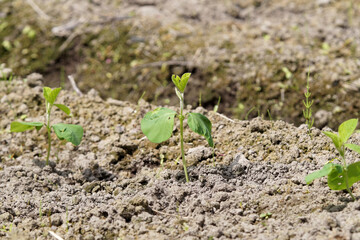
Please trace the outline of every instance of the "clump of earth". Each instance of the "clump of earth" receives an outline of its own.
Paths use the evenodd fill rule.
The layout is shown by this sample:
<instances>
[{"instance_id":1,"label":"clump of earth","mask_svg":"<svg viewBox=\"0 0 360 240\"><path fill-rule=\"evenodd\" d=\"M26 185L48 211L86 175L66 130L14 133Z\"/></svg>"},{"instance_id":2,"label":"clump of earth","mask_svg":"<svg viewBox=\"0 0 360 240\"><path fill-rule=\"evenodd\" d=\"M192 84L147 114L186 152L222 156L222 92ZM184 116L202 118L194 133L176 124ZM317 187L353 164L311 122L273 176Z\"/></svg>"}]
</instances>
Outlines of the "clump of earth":
<instances>
[{"instance_id":1,"label":"clump of earth","mask_svg":"<svg viewBox=\"0 0 360 240\"><path fill-rule=\"evenodd\" d=\"M280 239L360 239L360 201L352 201L348 193L344 191L330 191L324 177L307 186L304 179L307 174L319 169L326 163L337 158L336 150L330 140L316 128L312 128L312 138L307 133L307 126L302 125L298 127L280 120L270 121L258 117L247 122L228 118L221 114L198 107L194 109L190 106L185 109L205 114L212 121L212 133L215 145L214 151L208 147L205 139L185 128L185 151L189 166L190 183L186 183L181 163L176 159L180 156L178 122L175 126L173 136L163 144L150 143L140 130L140 121L146 112L157 107L142 100L137 104L110 98L102 99L94 88L80 97L73 91L61 91L58 101L70 107L74 116L69 118L59 111L54 111L53 123L62 122L83 125L85 135L78 147L54 139L49 165L45 165L46 147L46 130L9 133L11 121L43 121L45 108L42 94L43 80L40 74L32 74L25 78L19 78L12 81L0 81L0 193L0 237L10 239L54 239L50 231L65 239ZM348 151L348 162L356 162L359 156ZM358 199L360 195L359 184L355 184L351 190ZM350 142L360 144L360 133L351 136Z\"/></svg>"},{"instance_id":2,"label":"clump of earth","mask_svg":"<svg viewBox=\"0 0 360 240\"><path fill-rule=\"evenodd\" d=\"M198 0L169 1L161 0L83 0L79 1L35 0L28 1L16 0L1 0L0 5L0 62L13 69L16 75L24 77L34 71L44 74L46 85L71 88L67 80L67 75L73 75L80 89L86 92L94 87L104 99L109 97L135 103L141 98L156 105L176 105L178 100L173 91L170 75L192 72L192 88L188 90L186 99L194 108L200 105L211 111L221 98L219 111L227 116L241 120L258 117L289 122L299 126L304 122L302 102L308 73L316 127L321 128L327 126L334 128L347 119L359 116L360 78L359 47L360 2L352 0L270 0L266 1L252 0L228 0L224 1Z\"/></svg>"}]
</instances>

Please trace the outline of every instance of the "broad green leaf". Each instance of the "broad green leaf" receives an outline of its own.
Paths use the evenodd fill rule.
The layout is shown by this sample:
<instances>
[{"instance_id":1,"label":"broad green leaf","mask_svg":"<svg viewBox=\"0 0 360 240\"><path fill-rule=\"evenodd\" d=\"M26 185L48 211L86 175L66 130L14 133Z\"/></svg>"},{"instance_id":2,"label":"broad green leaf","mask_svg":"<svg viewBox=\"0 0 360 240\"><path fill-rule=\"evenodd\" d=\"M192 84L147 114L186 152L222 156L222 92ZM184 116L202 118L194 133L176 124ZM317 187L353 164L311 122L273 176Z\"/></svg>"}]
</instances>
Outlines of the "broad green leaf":
<instances>
[{"instance_id":1,"label":"broad green leaf","mask_svg":"<svg viewBox=\"0 0 360 240\"><path fill-rule=\"evenodd\" d=\"M10 131L13 132L24 132L24 131L36 128L36 130L40 130L44 124L40 122L12 122L10 127Z\"/></svg>"},{"instance_id":2,"label":"broad green leaf","mask_svg":"<svg viewBox=\"0 0 360 240\"><path fill-rule=\"evenodd\" d=\"M344 143L348 140L355 130L357 126L358 122L358 119L351 119L342 123L339 127L339 135L342 142L343 143Z\"/></svg>"},{"instance_id":3,"label":"broad green leaf","mask_svg":"<svg viewBox=\"0 0 360 240\"><path fill-rule=\"evenodd\" d=\"M174 117L176 114L176 112L170 109L166 108L158 108L154 110L147 113L141 121L141 129L146 136L151 142L158 143L165 141L171 137L173 129L174 121Z\"/></svg>"},{"instance_id":4,"label":"broad green leaf","mask_svg":"<svg viewBox=\"0 0 360 240\"><path fill-rule=\"evenodd\" d=\"M180 90L180 82L181 80L179 76L178 75L174 75L173 73L172 78L172 80L175 86Z\"/></svg>"},{"instance_id":5,"label":"broad green leaf","mask_svg":"<svg viewBox=\"0 0 360 240\"><path fill-rule=\"evenodd\" d=\"M338 151L340 151L340 148L342 144L340 137L338 135L331 132L324 131L323 133L332 139L333 142Z\"/></svg>"},{"instance_id":6,"label":"broad green leaf","mask_svg":"<svg viewBox=\"0 0 360 240\"><path fill-rule=\"evenodd\" d=\"M345 172L342 166L337 164L336 169L335 169L329 174L328 179L328 183L329 187L333 190L342 190L347 189L346 186ZM355 183L359 181L360 181L360 162L356 162L347 166L348 182L349 188Z\"/></svg>"},{"instance_id":7,"label":"broad green leaf","mask_svg":"<svg viewBox=\"0 0 360 240\"><path fill-rule=\"evenodd\" d=\"M71 112L69 108L66 106L62 104L54 104L54 105L64 112L66 114L69 116L71 116Z\"/></svg>"},{"instance_id":8,"label":"broad green leaf","mask_svg":"<svg viewBox=\"0 0 360 240\"><path fill-rule=\"evenodd\" d=\"M67 141L72 143L77 146L78 145L79 145L82 139L83 135L83 128L79 125L68 124L58 123L60 124L56 124L52 125L53 130L54 128L55 133L60 140L67 140Z\"/></svg>"},{"instance_id":9,"label":"broad green leaf","mask_svg":"<svg viewBox=\"0 0 360 240\"><path fill-rule=\"evenodd\" d=\"M345 144L346 147L350 149L359 153L360 153L360 146L355 144Z\"/></svg>"},{"instance_id":10,"label":"broad green leaf","mask_svg":"<svg viewBox=\"0 0 360 240\"><path fill-rule=\"evenodd\" d=\"M49 100L49 96L52 90L51 88L47 87L43 87L43 95L47 102L48 100L49 102L48 98Z\"/></svg>"},{"instance_id":11,"label":"broad green leaf","mask_svg":"<svg viewBox=\"0 0 360 240\"><path fill-rule=\"evenodd\" d=\"M333 190L341 190L346 189L345 179L344 174L344 170L342 165L337 164L333 164L332 170L328 176L328 186Z\"/></svg>"},{"instance_id":12,"label":"broad green leaf","mask_svg":"<svg viewBox=\"0 0 360 240\"><path fill-rule=\"evenodd\" d=\"M48 103L49 102L52 105L55 101L58 95L61 90L61 88L58 88L52 89L48 87L44 87L43 90L44 97Z\"/></svg>"},{"instance_id":13,"label":"broad green leaf","mask_svg":"<svg viewBox=\"0 0 360 240\"><path fill-rule=\"evenodd\" d=\"M328 163L324 165L322 169L319 170L307 175L305 178L305 180L307 184L311 184L315 179L320 178L326 176L332 171L333 163Z\"/></svg>"},{"instance_id":14,"label":"broad green leaf","mask_svg":"<svg viewBox=\"0 0 360 240\"><path fill-rule=\"evenodd\" d=\"M211 147L214 147L213 138L212 140L211 131L212 125L209 119L203 115L199 113L189 113L187 122L190 128L195 132L205 137Z\"/></svg>"},{"instance_id":15,"label":"broad green leaf","mask_svg":"<svg viewBox=\"0 0 360 240\"><path fill-rule=\"evenodd\" d=\"M355 183L359 181L360 181L360 162L358 162L348 165L348 175L349 187L350 187Z\"/></svg>"},{"instance_id":16,"label":"broad green leaf","mask_svg":"<svg viewBox=\"0 0 360 240\"><path fill-rule=\"evenodd\" d=\"M176 75L172 75L172 80L175 85L182 94L184 92L189 79L191 75L191 73L184 73L181 78L180 80L180 77Z\"/></svg>"}]
</instances>

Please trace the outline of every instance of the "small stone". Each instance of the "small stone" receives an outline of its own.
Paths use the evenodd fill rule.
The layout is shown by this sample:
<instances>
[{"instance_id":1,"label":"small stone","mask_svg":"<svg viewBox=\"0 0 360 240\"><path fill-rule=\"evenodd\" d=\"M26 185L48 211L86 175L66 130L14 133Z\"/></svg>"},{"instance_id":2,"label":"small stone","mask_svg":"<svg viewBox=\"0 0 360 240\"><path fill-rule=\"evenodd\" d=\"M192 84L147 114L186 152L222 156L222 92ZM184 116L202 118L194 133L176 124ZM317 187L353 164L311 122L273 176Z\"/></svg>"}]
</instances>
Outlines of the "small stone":
<instances>
[{"instance_id":1,"label":"small stone","mask_svg":"<svg viewBox=\"0 0 360 240\"><path fill-rule=\"evenodd\" d=\"M12 221L13 219L13 217L10 213L6 212L0 215L0 222Z\"/></svg>"},{"instance_id":2,"label":"small stone","mask_svg":"<svg viewBox=\"0 0 360 240\"><path fill-rule=\"evenodd\" d=\"M61 226L63 222L60 216L58 215L55 215L51 216L51 223L53 226L57 226L57 227Z\"/></svg>"},{"instance_id":3,"label":"small stone","mask_svg":"<svg viewBox=\"0 0 360 240\"><path fill-rule=\"evenodd\" d=\"M33 87L40 86L43 84L43 76L41 74L37 73L33 73L29 75L28 75L26 79L27 79L27 83L29 87Z\"/></svg>"}]
</instances>

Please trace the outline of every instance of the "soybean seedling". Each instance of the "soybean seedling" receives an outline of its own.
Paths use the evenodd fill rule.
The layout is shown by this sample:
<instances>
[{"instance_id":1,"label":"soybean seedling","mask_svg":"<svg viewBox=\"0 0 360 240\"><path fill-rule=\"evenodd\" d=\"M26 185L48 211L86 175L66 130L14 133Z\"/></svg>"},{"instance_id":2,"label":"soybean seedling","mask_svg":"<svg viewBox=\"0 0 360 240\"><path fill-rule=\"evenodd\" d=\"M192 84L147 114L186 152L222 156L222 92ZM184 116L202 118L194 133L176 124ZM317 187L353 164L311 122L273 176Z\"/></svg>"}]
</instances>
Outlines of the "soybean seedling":
<instances>
[{"instance_id":1,"label":"soybean seedling","mask_svg":"<svg viewBox=\"0 0 360 240\"><path fill-rule=\"evenodd\" d=\"M305 179L306 183L308 184L312 183L315 179L323 177L328 176L327 182L330 189L335 190L347 190L355 202L355 198L350 189L353 184L360 180L360 162L356 162L349 165L347 165L345 155L345 148L348 148L359 153L360 153L360 147L359 145L347 143L347 141L351 136L355 130L358 123L358 119L351 119L344 122L339 126L338 130L338 134L330 132L322 132L326 135L331 138L341 158L342 165L340 164L335 164L331 161L324 165L322 169L312 173L306 176Z\"/></svg>"},{"instance_id":2,"label":"soybean seedling","mask_svg":"<svg viewBox=\"0 0 360 240\"><path fill-rule=\"evenodd\" d=\"M185 174L186 182L189 182L186 163L184 148L184 140L183 136L184 122L185 117L187 117L187 122L191 130L205 137L208 143L212 147L214 147L213 138L212 140L211 131L212 125L209 119L203 115L199 113L193 113L191 112L186 115L183 114L184 102L184 92L188 81L190 77L191 73L185 73L180 77L176 75L172 75L172 80L175 85L175 91L180 101L180 114L170 109L162 107L156 109L147 113L141 121L141 128L143 132L150 141L156 143L160 143L167 140L171 137L173 131L174 121L174 117L177 116L180 121L180 144L182 160Z\"/></svg>"},{"instance_id":3,"label":"soybean seedling","mask_svg":"<svg viewBox=\"0 0 360 240\"><path fill-rule=\"evenodd\" d=\"M304 94L306 100L304 101L303 99L303 103L305 107L305 108L303 111L303 115L305 119L305 124L307 125L308 129L308 134L311 138L311 129L314 123L314 119L312 116L312 109L311 109L313 102L313 100L310 101L309 99L311 95L310 91L308 90L310 89L309 82L309 76L310 72L308 72L307 77L307 83L306 87L307 91Z\"/></svg>"},{"instance_id":4,"label":"soybean seedling","mask_svg":"<svg viewBox=\"0 0 360 240\"><path fill-rule=\"evenodd\" d=\"M38 132L44 125L47 130L48 140L48 144L46 161L46 165L48 165L50 155L51 147L51 128L53 129L57 137L61 140L65 140L72 143L77 146L81 142L83 135L83 128L79 125L68 124L60 123L52 125L50 124L51 114L52 107L55 106L69 116L72 116L70 109L66 106L62 104L56 104L55 102L61 88L52 89L48 87L43 87L43 93L45 100L46 111L45 118L45 122L19 122L15 121L11 123L10 132L23 132L27 130L31 130L35 128Z\"/></svg>"}]
</instances>

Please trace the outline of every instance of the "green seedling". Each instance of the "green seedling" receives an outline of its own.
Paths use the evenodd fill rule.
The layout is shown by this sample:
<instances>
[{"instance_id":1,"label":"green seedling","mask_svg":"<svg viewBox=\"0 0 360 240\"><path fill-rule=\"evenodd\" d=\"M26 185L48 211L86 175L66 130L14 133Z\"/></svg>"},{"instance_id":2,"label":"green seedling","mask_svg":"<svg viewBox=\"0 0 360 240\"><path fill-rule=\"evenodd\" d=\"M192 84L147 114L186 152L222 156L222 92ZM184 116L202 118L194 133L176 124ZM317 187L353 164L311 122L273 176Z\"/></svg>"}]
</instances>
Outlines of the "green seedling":
<instances>
[{"instance_id":1,"label":"green seedling","mask_svg":"<svg viewBox=\"0 0 360 240\"><path fill-rule=\"evenodd\" d=\"M8 227L5 225L2 226L2 228L0 228L0 231L5 232L9 232L9 234L12 230L13 224L11 223Z\"/></svg>"},{"instance_id":2,"label":"green seedling","mask_svg":"<svg viewBox=\"0 0 360 240\"><path fill-rule=\"evenodd\" d=\"M174 117L177 116L180 121L180 143L182 160L185 174L186 182L190 182L189 181L187 170L186 163L184 148L184 136L183 138L184 120L187 116L187 122L191 130L205 137L208 143L212 147L214 147L213 138L212 140L211 131L212 125L209 119L203 115L198 113L194 113L190 112L186 116L183 114L184 102L184 93L186 86L191 74L189 73L184 73L181 78L179 76L175 75L172 76L172 80L175 85L175 91L180 101L180 114L170 109L162 107L156 109L147 113L141 121L141 128L143 132L150 141L156 143L160 143L165 141L171 137L173 131L174 121Z\"/></svg>"},{"instance_id":3,"label":"green seedling","mask_svg":"<svg viewBox=\"0 0 360 240\"><path fill-rule=\"evenodd\" d=\"M303 99L303 103L305 107L305 108L303 111L303 115L305 119L305 123L308 127L308 134L311 138L311 129L314 123L314 119L312 116L312 109L311 109L313 102L313 100L310 101L309 99L311 95L310 90L309 92L310 87L309 82L309 76L310 72L308 72L307 77L307 83L306 87L307 91L304 93L306 100L304 101Z\"/></svg>"},{"instance_id":4,"label":"green seedling","mask_svg":"<svg viewBox=\"0 0 360 240\"><path fill-rule=\"evenodd\" d=\"M83 128L79 125L68 124L60 123L52 125L50 124L51 112L53 106L55 106L69 116L72 116L70 109L66 106L62 104L56 104L55 102L61 88L52 89L48 87L43 87L43 94L45 99L46 111L45 122L19 122L15 121L11 123L10 132L23 132L27 130L31 130L35 128L38 132L44 125L46 127L48 136L48 144L46 161L46 165L48 165L50 155L51 147L51 128L53 129L57 137L61 140L65 140L72 143L77 146L81 142L83 135Z\"/></svg>"},{"instance_id":5,"label":"green seedling","mask_svg":"<svg viewBox=\"0 0 360 240\"><path fill-rule=\"evenodd\" d=\"M221 98L220 96L218 99L217 105L214 106L214 110L212 110L216 113L218 110L220 104Z\"/></svg>"},{"instance_id":6,"label":"green seedling","mask_svg":"<svg viewBox=\"0 0 360 240\"><path fill-rule=\"evenodd\" d=\"M286 67L282 67L282 70L285 74L286 79L290 79L293 75L291 71Z\"/></svg>"},{"instance_id":7,"label":"green seedling","mask_svg":"<svg viewBox=\"0 0 360 240\"><path fill-rule=\"evenodd\" d=\"M360 147L359 145L347 143L348 140L351 136L355 130L358 123L358 119L351 119L344 122L340 125L338 130L338 134L330 132L322 132L326 135L331 138L341 158L342 165L340 164L336 164L331 161L324 165L322 169L312 173L306 176L305 179L306 183L308 184L312 183L315 179L323 177L328 176L327 182L330 189L335 190L347 190L351 196L354 201L356 200L350 189L352 185L360 180L360 162L356 162L349 165L347 165L345 155L345 149L348 148L359 153L360 153Z\"/></svg>"},{"instance_id":8,"label":"green seedling","mask_svg":"<svg viewBox=\"0 0 360 240\"><path fill-rule=\"evenodd\" d=\"M267 220L268 219L272 216L272 213L270 212L266 212L268 213L264 213L260 214L260 218L263 219Z\"/></svg>"}]
</instances>

